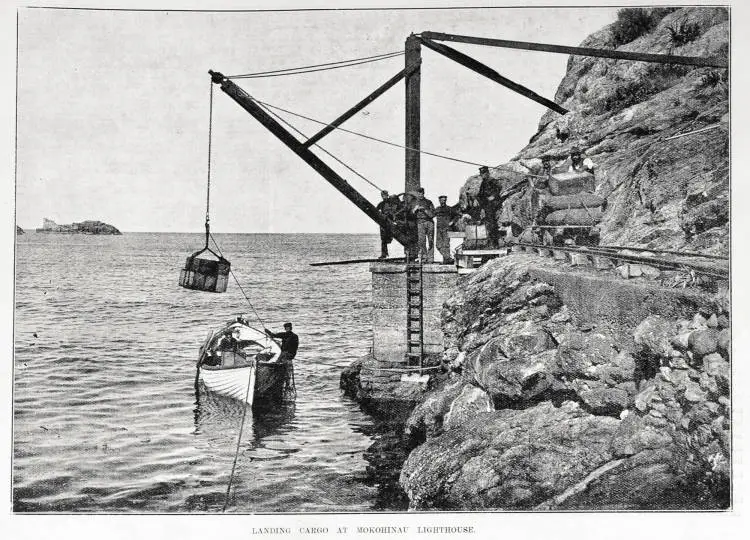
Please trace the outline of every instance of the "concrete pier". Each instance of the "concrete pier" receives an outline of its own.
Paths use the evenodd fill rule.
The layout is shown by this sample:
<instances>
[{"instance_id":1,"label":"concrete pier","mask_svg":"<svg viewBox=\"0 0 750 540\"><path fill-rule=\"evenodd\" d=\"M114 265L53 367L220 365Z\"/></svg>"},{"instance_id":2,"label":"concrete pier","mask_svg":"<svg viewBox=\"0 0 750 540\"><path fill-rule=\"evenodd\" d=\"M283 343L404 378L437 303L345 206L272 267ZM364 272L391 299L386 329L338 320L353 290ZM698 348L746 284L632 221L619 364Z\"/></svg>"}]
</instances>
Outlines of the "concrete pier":
<instances>
[{"instance_id":1,"label":"concrete pier","mask_svg":"<svg viewBox=\"0 0 750 540\"><path fill-rule=\"evenodd\" d=\"M373 334L373 355L378 361L405 365L407 309L406 280L406 265L390 263L371 263L370 269L372 274ZM453 293L457 278L457 271L454 265L424 264L422 273L423 297L424 353L429 354L443 354L443 336L440 326L440 314L444 301Z\"/></svg>"}]
</instances>

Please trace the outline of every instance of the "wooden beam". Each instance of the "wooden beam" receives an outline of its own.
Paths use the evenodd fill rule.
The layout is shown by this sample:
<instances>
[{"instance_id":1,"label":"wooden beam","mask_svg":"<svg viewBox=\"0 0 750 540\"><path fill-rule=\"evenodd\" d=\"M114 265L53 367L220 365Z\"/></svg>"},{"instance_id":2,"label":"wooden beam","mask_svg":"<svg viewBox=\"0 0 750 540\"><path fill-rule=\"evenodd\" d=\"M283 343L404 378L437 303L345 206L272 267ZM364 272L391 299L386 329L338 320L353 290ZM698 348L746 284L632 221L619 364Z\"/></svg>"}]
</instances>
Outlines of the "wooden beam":
<instances>
[{"instance_id":1,"label":"wooden beam","mask_svg":"<svg viewBox=\"0 0 750 540\"><path fill-rule=\"evenodd\" d=\"M405 152L405 193L415 191L421 186L420 173L420 121L421 51L421 44L419 38L412 34L405 41L405 68L410 74L406 76L405 103Z\"/></svg>"},{"instance_id":2,"label":"wooden beam","mask_svg":"<svg viewBox=\"0 0 750 540\"><path fill-rule=\"evenodd\" d=\"M421 40L425 46L444 56L510 89L560 114L566 114L568 110L554 102L539 95L527 88L504 77L486 65L450 47L443 45L422 37Z\"/></svg>"},{"instance_id":3,"label":"wooden beam","mask_svg":"<svg viewBox=\"0 0 750 540\"><path fill-rule=\"evenodd\" d=\"M243 90L233 82L220 73L209 70L213 82L221 85L221 89L304 161L309 165L348 199L380 226L389 231L398 242L405 246L408 244L408 238L395 228L393 223L382 214L363 196L316 155L307 148L280 124L268 114Z\"/></svg>"},{"instance_id":4,"label":"wooden beam","mask_svg":"<svg viewBox=\"0 0 750 540\"><path fill-rule=\"evenodd\" d=\"M402 257L398 258L386 258L384 259L376 258L359 259L345 260L309 263L309 265L315 267L324 266L341 265L356 264L377 262L380 263L402 263L406 262L406 259Z\"/></svg>"},{"instance_id":5,"label":"wooden beam","mask_svg":"<svg viewBox=\"0 0 750 540\"><path fill-rule=\"evenodd\" d=\"M304 146L308 148L313 145L364 108L396 84L407 75L407 70L404 69L374 91L340 116L304 142Z\"/></svg>"},{"instance_id":6,"label":"wooden beam","mask_svg":"<svg viewBox=\"0 0 750 540\"><path fill-rule=\"evenodd\" d=\"M703 67L728 68L728 60L717 57L692 57L656 54L583 47L576 47L539 43L516 41L449 34L427 31L420 34L423 38L440 41L449 41L506 48L585 56L659 63L691 65Z\"/></svg>"}]
</instances>

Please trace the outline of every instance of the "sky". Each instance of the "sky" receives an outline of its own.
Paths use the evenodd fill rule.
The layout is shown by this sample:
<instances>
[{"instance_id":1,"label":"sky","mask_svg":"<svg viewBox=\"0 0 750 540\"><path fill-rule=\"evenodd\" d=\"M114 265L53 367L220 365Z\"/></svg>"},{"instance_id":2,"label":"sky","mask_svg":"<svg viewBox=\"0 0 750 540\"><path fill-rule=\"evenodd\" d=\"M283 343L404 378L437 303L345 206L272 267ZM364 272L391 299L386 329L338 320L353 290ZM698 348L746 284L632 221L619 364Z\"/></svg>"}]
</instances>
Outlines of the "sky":
<instances>
[{"instance_id":1,"label":"sky","mask_svg":"<svg viewBox=\"0 0 750 540\"><path fill-rule=\"evenodd\" d=\"M477 36L575 45L616 18L616 8L472 9L232 13L91 11L19 9L16 201L17 224L25 228L39 227L46 216L62 224L96 218L126 231L200 232L204 224L208 156L209 68L231 75L336 61L401 50L408 34L428 30ZM213 99L211 179L211 223L215 232L376 232L376 225L218 88ZM533 136L545 108L423 47L422 82L422 149L478 163L499 164L511 159ZM325 121L332 120L403 68L403 57L353 67L302 75L236 81L247 91L263 101ZM551 100L565 71L568 56L458 44L451 45ZM404 191L404 151L337 131L321 141L321 145L383 189ZM400 144L404 142L404 86L402 82L342 126ZM422 155L422 183L429 199L445 193L453 203L464 180L477 172L477 167ZM330 165L374 204L380 199L379 191L316 151ZM309 136L322 126L288 116L284 117Z\"/></svg>"}]
</instances>

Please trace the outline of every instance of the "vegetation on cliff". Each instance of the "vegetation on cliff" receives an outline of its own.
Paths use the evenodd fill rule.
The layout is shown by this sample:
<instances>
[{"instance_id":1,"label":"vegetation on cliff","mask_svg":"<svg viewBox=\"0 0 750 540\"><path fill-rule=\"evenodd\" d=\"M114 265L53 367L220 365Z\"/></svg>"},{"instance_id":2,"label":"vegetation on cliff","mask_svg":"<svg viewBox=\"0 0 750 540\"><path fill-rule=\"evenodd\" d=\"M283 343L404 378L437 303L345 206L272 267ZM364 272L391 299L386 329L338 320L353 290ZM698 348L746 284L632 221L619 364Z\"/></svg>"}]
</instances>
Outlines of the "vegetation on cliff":
<instances>
[{"instance_id":1,"label":"vegetation on cliff","mask_svg":"<svg viewBox=\"0 0 750 540\"><path fill-rule=\"evenodd\" d=\"M725 255L729 254L729 129L728 70L576 56L570 56L566 73L557 90L554 100L571 111L563 116L548 110L540 120L538 132L513 160L492 172L495 177L502 177L540 170L542 155L564 160L574 145L580 147L596 164L597 194L607 197L608 204L601 227L601 243L692 250ZM584 39L582 46L674 55L728 57L729 22L726 8L694 8L635 9L621 10L618 21ZM466 190L476 189L477 176L467 182Z\"/></svg>"}]
</instances>

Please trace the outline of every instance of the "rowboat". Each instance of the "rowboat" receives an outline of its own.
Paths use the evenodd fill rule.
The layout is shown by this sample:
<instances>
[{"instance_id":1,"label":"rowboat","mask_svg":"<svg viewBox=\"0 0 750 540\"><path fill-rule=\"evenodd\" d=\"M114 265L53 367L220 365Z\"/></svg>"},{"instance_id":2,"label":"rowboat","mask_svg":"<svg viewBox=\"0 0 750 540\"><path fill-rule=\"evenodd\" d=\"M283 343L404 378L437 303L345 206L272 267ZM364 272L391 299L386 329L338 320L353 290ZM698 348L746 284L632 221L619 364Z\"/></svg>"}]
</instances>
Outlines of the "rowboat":
<instances>
[{"instance_id":1,"label":"rowboat","mask_svg":"<svg viewBox=\"0 0 750 540\"><path fill-rule=\"evenodd\" d=\"M287 362L279 360L281 351L278 343L262 331L249 326L243 318L238 319L210 332L200 349L198 365L198 380L202 381L206 388L210 391L242 401L249 405L281 401L289 367Z\"/></svg>"}]
</instances>

